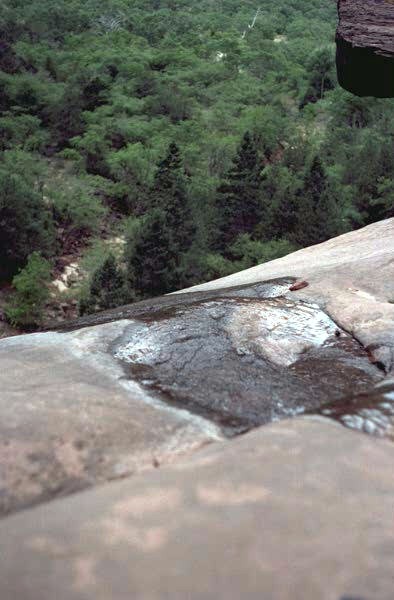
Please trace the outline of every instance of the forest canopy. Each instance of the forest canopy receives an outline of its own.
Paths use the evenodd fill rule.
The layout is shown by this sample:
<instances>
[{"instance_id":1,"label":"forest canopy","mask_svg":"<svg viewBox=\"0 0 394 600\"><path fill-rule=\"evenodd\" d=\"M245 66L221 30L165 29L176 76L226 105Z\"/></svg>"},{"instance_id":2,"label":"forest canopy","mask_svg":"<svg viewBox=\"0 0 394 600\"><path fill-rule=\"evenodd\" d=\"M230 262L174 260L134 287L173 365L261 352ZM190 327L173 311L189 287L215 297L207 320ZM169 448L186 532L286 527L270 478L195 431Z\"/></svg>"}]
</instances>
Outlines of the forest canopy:
<instances>
[{"instance_id":1,"label":"forest canopy","mask_svg":"<svg viewBox=\"0 0 394 600\"><path fill-rule=\"evenodd\" d=\"M337 86L335 70L336 3L331 0L268 0L264 2L228 0L104 0L4 0L0 9L0 277L3 287L40 259L50 261L53 279L62 271L66 257L82 264L80 281L68 298L77 299L81 312L90 312L174 290L279 257L287 253L394 214L394 113L392 101L354 97Z\"/></svg>"}]
</instances>

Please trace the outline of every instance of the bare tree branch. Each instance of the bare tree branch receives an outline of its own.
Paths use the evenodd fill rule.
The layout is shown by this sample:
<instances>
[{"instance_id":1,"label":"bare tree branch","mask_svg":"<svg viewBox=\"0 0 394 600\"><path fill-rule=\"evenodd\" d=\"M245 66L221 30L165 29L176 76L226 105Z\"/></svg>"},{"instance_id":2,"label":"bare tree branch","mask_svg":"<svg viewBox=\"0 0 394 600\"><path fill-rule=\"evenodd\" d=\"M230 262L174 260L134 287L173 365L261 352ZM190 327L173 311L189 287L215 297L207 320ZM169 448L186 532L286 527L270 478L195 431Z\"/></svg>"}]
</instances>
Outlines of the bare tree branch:
<instances>
[{"instance_id":1,"label":"bare tree branch","mask_svg":"<svg viewBox=\"0 0 394 600\"><path fill-rule=\"evenodd\" d=\"M259 7L256 12L254 17L251 23L249 24L248 25L247 29L244 31L241 37L241 39L245 39L246 36L249 30L252 30L255 26L257 20L259 16L261 11L261 7Z\"/></svg>"}]
</instances>

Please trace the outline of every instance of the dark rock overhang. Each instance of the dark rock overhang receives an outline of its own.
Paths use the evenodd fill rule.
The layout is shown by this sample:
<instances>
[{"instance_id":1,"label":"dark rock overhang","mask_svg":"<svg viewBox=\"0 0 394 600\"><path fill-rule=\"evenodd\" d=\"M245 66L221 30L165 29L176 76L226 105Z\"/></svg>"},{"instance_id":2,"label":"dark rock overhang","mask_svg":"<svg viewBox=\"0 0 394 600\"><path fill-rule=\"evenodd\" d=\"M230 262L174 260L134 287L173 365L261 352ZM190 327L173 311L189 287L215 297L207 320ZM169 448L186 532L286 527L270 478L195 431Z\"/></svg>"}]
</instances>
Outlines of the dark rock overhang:
<instances>
[{"instance_id":1,"label":"dark rock overhang","mask_svg":"<svg viewBox=\"0 0 394 600\"><path fill-rule=\"evenodd\" d=\"M394 0L338 0L339 23L336 36L337 48L337 67L339 84L345 89L359 96L394 97Z\"/></svg>"}]
</instances>

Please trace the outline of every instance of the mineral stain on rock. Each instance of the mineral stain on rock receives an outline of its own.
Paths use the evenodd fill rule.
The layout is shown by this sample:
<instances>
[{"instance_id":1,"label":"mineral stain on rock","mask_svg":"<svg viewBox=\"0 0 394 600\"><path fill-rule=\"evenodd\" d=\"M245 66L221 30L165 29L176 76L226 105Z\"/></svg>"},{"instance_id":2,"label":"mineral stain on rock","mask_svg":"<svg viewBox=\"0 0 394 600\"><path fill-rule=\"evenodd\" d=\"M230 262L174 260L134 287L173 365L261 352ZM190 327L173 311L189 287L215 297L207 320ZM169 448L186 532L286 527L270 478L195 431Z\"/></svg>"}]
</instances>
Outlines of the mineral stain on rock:
<instances>
[{"instance_id":1,"label":"mineral stain on rock","mask_svg":"<svg viewBox=\"0 0 394 600\"><path fill-rule=\"evenodd\" d=\"M123 364L126 377L137 381L145 388L170 404L187 409L208 418L222 426L227 435L236 434L256 426L306 412L315 411L329 402L334 402L352 393L365 393L382 380L383 374L371 364L367 354L351 336L340 330L327 314L316 305L298 300L289 292L289 285L295 283L285 279L216 292L205 298L197 295L194 300L177 297L176 303L140 312L112 347L113 355Z\"/></svg>"}]
</instances>

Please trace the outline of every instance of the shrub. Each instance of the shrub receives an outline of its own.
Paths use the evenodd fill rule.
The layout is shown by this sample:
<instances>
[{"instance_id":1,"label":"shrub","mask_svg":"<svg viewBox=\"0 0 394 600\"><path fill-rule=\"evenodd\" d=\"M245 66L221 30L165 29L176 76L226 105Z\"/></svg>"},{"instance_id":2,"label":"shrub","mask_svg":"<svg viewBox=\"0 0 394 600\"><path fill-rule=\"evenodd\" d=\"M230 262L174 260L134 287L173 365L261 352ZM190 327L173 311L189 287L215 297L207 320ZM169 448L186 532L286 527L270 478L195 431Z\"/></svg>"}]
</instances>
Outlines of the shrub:
<instances>
[{"instance_id":1,"label":"shrub","mask_svg":"<svg viewBox=\"0 0 394 600\"><path fill-rule=\"evenodd\" d=\"M273 240L267 242L263 242L258 240L252 240L249 235L240 235L231 247L231 254L235 259L239 261L239 268L243 269L274 260L297 250L297 246L285 239Z\"/></svg>"},{"instance_id":2,"label":"shrub","mask_svg":"<svg viewBox=\"0 0 394 600\"><path fill-rule=\"evenodd\" d=\"M27 266L16 275L13 280L13 284L15 291L6 309L6 317L12 325L28 329L33 329L40 325L42 321L43 313L44 308L49 296L49 290L47 286L50 279L51 270L49 262L41 256L38 252L34 252L28 258Z\"/></svg>"},{"instance_id":3,"label":"shrub","mask_svg":"<svg viewBox=\"0 0 394 600\"><path fill-rule=\"evenodd\" d=\"M72 190L62 191L54 195L54 212L56 221L69 231L79 232L89 234L96 232L106 211L99 197L80 188Z\"/></svg>"},{"instance_id":4,"label":"shrub","mask_svg":"<svg viewBox=\"0 0 394 600\"><path fill-rule=\"evenodd\" d=\"M0 163L0 280L11 280L18 270L26 265L27 257L34 252L40 252L45 256L50 256L54 249L54 229L51 215L36 184L36 174L32 167L34 159L21 152L5 152Z\"/></svg>"}]
</instances>

